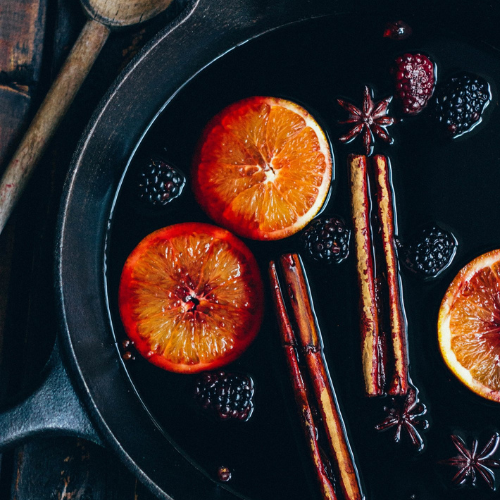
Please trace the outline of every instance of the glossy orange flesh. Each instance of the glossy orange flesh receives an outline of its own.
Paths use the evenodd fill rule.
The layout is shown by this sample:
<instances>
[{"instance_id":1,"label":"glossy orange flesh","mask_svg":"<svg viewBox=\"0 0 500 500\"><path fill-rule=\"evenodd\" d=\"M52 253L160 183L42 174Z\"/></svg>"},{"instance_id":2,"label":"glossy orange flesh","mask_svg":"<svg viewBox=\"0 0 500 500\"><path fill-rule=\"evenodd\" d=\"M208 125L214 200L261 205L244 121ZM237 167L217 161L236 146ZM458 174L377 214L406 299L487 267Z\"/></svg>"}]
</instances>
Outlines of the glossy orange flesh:
<instances>
[{"instance_id":1,"label":"glossy orange flesh","mask_svg":"<svg viewBox=\"0 0 500 500\"><path fill-rule=\"evenodd\" d=\"M140 353L152 363L170 371L190 373L220 367L236 359L252 342L260 327L263 311L263 287L258 266L249 249L237 238L226 230L206 224L196 223L185 223L163 228L151 234L141 241L128 258L122 272L119 293L119 309L126 332Z\"/></svg>"},{"instance_id":2,"label":"glossy orange flesh","mask_svg":"<svg viewBox=\"0 0 500 500\"><path fill-rule=\"evenodd\" d=\"M477 258L462 269L450 286L441 305L439 320L439 339L442 354L449 367L465 385L478 394L489 399L500 402L500 250L495 250Z\"/></svg>"},{"instance_id":3,"label":"glossy orange flesh","mask_svg":"<svg viewBox=\"0 0 500 500\"><path fill-rule=\"evenodd\" d=\"M452 307L450 325L452 333L451 340L451 347L461 365L469 370L474 378L497 392L500 390L500 293L499 264L497 263L493 268L487 267L480 270L472 277L470 281L465 283L460 294L456 299Z\"/></svg>"},{"instance_id":4,"label":"glossy orange flesh","mask_svg":"<svg viewBox=\"0 0 500 500\"><path fill-rule=\"evenodd\" d=\"M321 128L306 110L294 103L282 99L267 97L252 97L236 103L226 108L207 125L200 141L193 165L193 187L197 201L213 220L241 236L260 240L284 238L298 231L310 221L323 205L329 189L332 173L332 159L328 142Z\"/></svg>"}]
</instances>

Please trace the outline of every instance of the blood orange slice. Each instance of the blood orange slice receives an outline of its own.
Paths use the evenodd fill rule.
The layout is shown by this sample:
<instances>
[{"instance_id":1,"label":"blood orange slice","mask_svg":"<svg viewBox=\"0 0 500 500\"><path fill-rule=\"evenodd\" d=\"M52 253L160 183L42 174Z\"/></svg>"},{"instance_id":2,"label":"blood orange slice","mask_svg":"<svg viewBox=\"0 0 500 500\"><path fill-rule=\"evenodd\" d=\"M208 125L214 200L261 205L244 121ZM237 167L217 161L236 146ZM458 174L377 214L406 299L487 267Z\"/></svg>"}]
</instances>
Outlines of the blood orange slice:
<instances>
[{"instance_id":1,"label":"blood orange slice","mask_svg":"<svg viewBox=\"0 0 500 500\"><path fill-rule=\"evenodd\" d=\"M273 240L290 236L305 226L318 212L326 199L332 175L332 158L328 141L323 131L315 120L304 108L287 100L269 97L253 97L235 103L224 109L209 122L202 135L193 162L193 187L196 199L208 215L219 224L244 237L260 240Z\"/></svg>"},{"instance_id":2,"label":"blood orange slice","mask_svg":"<svg viewBox=\"0 0 500 500\"><path fill-rule=\"evenodd\" d=\"M140 242L127 259L122 272L119 290L119 310L126 333L133 340L138 351L152 363L169 371L191 373L220 367L236 359L251 343L259 330L263 314L263 286L258 266L250 250L236 237L224 229L202 223L184 223L167 227L150 234Z\"/></svg>"},{"instance_id":3,"label":"blood orange slice","mask_svg":"<svg viewBox=\"0 0 500 500\"><path fill-rule=\"evenodd\" d=\"M478 257L463 268L450 285L441 304L438 322L438 333L441 352L446 363L453 373L470 389L479 395L500 403L500 250L495 250Z\"/></svg>"}]
</instances>

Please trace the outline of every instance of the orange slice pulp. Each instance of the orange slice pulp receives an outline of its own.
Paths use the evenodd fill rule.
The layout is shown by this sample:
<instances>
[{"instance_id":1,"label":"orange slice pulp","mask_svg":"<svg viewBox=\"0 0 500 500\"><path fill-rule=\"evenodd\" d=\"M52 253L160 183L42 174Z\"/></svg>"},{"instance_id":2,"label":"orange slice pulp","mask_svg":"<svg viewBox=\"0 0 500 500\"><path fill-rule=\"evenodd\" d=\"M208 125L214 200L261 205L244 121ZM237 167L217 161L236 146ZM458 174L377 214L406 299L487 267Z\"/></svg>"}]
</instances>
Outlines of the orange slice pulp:
<instances>
[{"instance_id":1,"label":"orange slice pulp","mask_svg":"<svg viewBox=\"0 0 500 500\"><path fill-rule=\"evenodd\" d=\"M152 363L169 371L191 373L220 367L236 359L252 342L259 330L263 314L263 286L258 266L250 250L237 238L226 230L206 224L196 223L184 223L166 227L154 232L144 238L128 257L122 272L119 290L119 310L126 333L135 344L138 351Z\"/></svg>"},{"instance_id":2,"label":"orange slice pulp","mask_svg":"<svg viewBox=\"0 0 500 500\"><path fill-rule=\"evenodd\" d=\"M477 394L491 400L500 402L500 250L495 250L478 257L463 268L450 285L441 304L438 322L438 335L441 352L446 363L451 370L466 386Z\"/></svg>"},{"instance_id":3,"label":"orange slice pulp","mask_svg":"<svg viewBox=\"0 0 500 500\"><path fill-rule=\"evenodd\" d=\"M274 240L290 236L304 227L320 210L328 194L332 173L332 157L326 136L314 118L301 106L283 99L268 97L252 97L235 103L224 109L209 122L203 133L194 158L192 178L195 197L204 210L214 221L241 236L259 240Z\"/></svg>"}]
</instances>

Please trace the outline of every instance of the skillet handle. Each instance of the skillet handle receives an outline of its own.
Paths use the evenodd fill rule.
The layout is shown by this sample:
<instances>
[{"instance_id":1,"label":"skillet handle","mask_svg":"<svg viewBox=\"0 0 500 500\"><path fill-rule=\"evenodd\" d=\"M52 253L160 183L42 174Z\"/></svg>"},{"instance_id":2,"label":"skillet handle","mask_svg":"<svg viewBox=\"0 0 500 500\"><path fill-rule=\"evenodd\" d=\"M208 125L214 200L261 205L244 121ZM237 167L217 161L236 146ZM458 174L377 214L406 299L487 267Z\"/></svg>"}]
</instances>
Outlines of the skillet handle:
<instances>
[{"instance_id":1,"label":"skillet handle","mask_svg":"<svg viewBox=\"0 0 500 500\"><path fill-rule=\"evenodd\" d=\"M44 371L45 378L40 386L25 400L21 403L0 414L0 451L15 446L28 439L37 436L63 435L81 437L101 445L102 442L77 396L62 361L57 340L53 351Z\"/></svg>"}]
</instances>

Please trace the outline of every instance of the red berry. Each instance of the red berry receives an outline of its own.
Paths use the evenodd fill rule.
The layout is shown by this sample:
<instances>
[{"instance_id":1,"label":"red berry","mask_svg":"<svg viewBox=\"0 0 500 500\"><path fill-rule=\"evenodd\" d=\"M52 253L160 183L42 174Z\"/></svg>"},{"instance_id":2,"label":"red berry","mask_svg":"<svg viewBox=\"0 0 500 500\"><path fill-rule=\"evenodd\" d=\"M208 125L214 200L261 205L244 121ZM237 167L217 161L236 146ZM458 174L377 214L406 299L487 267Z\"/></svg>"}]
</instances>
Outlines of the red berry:
<instances>
[{"instance_id":1,"label":"red berry","mask_svg":"<svg viewBox=\"0 0 500 500\"><path fill-rule=\"evenodd\" d=\"M403 21L399 20L394 22L387 23L383 35L385 38L389 38L395 40L403 40L407 38L411 35L412 31L411 27Z\"/></svg>"},{"instance_id":2,"label":"red berry","mask_svg":"<svg viewBox=\"0 0 500 500\"><path fill-rule=\"evenodd\" d=\"M403 113L410 115L415 115L421 112L426 106L433 93L435 84L434 71L434 64L427 56L420 54L411 54L407 53L399 57L395 60L395 67L391 70L395 76L396 92L396 97L401 103Z\"/></svg>"},{"instance_id":3,"label":"red berry","mask_svg":"<svg viewBox=\"0 0 500 500\"><path fill-rule=\"evenodd\" d=\"M231 479L232 475L230 469L226 467L222 466L218 468L218 477L221 482L227 482Z\"/></svg>"}]
</instances>

